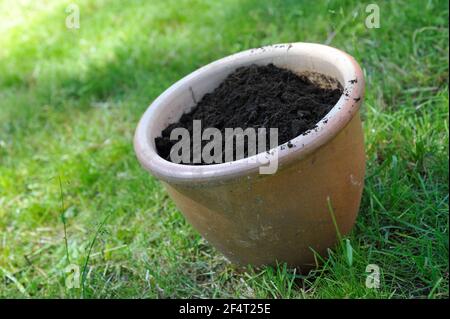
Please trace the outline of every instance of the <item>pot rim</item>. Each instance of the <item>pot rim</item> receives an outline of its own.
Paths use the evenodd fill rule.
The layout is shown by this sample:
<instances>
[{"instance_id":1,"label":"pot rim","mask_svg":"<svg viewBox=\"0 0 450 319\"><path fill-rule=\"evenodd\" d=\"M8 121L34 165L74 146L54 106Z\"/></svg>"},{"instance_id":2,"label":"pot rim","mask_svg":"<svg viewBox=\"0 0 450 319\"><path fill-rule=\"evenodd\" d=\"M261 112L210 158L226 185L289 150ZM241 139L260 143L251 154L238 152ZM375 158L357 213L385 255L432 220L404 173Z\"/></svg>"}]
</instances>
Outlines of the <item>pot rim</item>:
<instances>
[{"instance_id":1,"label":"pot rim","mask_svg":"<svg viewBox=\"0 0 450 319\"><path fill-rule=\"evenodd\" d=\"M272 45L260 48L247 50L222 58L198 69L175 83L163 92L147 109L138 123L134 138L134 147L138 160L144 168L161 180L173 184L211 183L222 182L247 176L257 173L260 167L266 165L259 162L256 155L235 161L208 165L188 165L172 163L159 156L156 150L154 139L149 129L155 117L167 104L167 100L189 86L190 82L202 75L211 74L223 68L237 67L243 64L247 65L261 58L274 58L294 54L318 57L324 61L333 65L339 72L344 93L327 115L317 123L317 127L305 135L300 135L289 141L296 147L287 147L287 143L278 145L275 149L278 153L278 170L296 160L300 160L328 142L342 130L359 110L364 96L364 79L362 70L353 57L342 51L329 46L319 44L298 42Z\"/></svg>"}]
</instances>

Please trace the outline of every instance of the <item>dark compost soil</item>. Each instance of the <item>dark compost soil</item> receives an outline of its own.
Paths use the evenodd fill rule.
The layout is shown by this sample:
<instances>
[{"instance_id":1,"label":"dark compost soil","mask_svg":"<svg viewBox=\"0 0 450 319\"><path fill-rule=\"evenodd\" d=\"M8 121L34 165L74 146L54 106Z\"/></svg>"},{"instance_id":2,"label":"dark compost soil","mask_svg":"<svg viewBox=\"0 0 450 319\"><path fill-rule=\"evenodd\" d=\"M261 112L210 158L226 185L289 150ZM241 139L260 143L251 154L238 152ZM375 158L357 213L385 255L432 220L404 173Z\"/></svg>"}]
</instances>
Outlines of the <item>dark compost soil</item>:
<instances>
[{"instance_id":1,"label":"dark compost soil","mask_svg":"<svg viewBox=\"0 0 450 319\"><path fill-rule=\"evenodd\" d=\"M156 147L160 156L170 161L170 150L177 140L170 140L170 134L173 129L180 127L188 129L191 137L191 151L192 143L193 120L201 120L202 131L210 126L219 129L224 136L225 128L258 128L265 127L267 131L267 141L269 141L269 128L278 128L278 145L288 142L287 147L294 147L290 140L315 128L317 124L330 110L338 101L343 92L340 84L334 79L317 74L304 75L298 75L289 70L280 68L271 64L264 66L253 65L239 68L231 74L211 93L206 94L188 113L183 114L178 123L171 124L162 132L162 136L155 139ZM321 83L329 83L324 85L310 79L322 77ZM270 148L268 142L266 151ZM209 141L203 141L203 145ZM207 164L203 162L199 164Z\"/></svg>"}]
</instances>

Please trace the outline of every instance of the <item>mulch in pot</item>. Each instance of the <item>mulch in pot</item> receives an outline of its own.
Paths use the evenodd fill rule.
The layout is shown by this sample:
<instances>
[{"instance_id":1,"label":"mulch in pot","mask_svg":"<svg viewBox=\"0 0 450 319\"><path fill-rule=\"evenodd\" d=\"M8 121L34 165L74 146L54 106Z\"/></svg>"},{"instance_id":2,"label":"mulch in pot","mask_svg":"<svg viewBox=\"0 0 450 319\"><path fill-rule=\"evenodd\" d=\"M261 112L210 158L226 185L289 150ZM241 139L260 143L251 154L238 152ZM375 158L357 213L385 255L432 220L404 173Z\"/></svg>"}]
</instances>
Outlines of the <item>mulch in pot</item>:
<instances>
[{"instance_id":1,"label":"mulch in pot","mask_svg":"<svg viewBox=\"0 0 450 319\"><path fill-rule=\"evenodd\" d=\"M269 128L278 128L278 146L287 143L288 148L295 146L289 141L300 135L306 134L317 126L318 122L326 115L337 102L343 93L342 87L337 80L317 73L297 74L289 70L277 67L272 64L262 66L252 65L238 68L232 73L212 92L207 94L187 113L183 114L178 122L171 124L163 130L162 136L155 139L156 147L159 155L170 162L170 150L177 140L170 140L170 134L172 130L179 127L186 128L190 133L192 151L193 120L201 120L202 129L213 127L219 129L225 137L225 128L267 128L267 141L269 141ZM190 162L181 164L194 164L192 156ZM264 151L269 151L269 142L267 146ZM202 146L209 142L202 141ZM221 162L225 162L224 155ZM201 160L201 164L208 164Z\"/></svg>"}]
</instances>

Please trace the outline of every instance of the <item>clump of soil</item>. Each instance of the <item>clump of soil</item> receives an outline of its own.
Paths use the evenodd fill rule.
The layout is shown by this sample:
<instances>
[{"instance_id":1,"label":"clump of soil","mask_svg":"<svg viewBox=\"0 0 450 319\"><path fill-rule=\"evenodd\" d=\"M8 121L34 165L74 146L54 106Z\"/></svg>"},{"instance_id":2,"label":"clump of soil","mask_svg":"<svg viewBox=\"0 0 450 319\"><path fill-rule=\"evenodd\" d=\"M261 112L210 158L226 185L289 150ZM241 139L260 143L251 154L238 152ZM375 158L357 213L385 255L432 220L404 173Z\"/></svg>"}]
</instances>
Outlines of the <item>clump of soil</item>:
<instances>
[{"instance_id":1,"label":"clump of soil","mask_svg":"<svg viewBox=\"0 0 450 319\"><path fill-rule=\"evenodd\" d=\"M288 142L287 147L294 147L290 140L315 128L317 124L331 109L337 102L342 94L342 88L337 80L316 73L302 74L298 75L289 70L277 67L272 64L264 66L252 65L238 68L232 73L212 92L205 95L189 112L182 115L179 122L171 124L162 132L162 136L155 139L156 147L160 156L170 161L170 150L177 140L170 140L170 134L173 129L180 127L186 128L190 132L192 149L192 142L193 120L201 120L202 131L210 126L219 129L225 137L225 128L267 128L266 142L269 141L269 128L278 128L278 145ZM266 152L270 149L268 142ZM209 142L203 141L202 146ZM207 164L203 162L199 164Z\"/></svg>"}]
</instances>

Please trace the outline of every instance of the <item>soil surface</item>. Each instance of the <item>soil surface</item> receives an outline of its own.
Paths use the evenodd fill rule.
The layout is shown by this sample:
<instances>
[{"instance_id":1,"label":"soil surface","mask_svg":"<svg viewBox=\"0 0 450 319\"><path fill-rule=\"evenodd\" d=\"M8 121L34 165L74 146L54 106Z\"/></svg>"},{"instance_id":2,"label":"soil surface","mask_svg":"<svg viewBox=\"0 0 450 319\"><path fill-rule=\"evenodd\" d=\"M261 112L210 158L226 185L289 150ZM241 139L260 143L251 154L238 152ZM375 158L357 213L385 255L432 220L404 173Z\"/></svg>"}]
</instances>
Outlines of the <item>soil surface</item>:
<instances>
[{"instance_id":1,"label":"soil surface","mask_svg":"<svg viewBox=\"0 0 450 319\"><path fill-rule=\"evenodd\" d=\"M177 140L170 140L170 134L173 129L180 127L186 128L190 133L192 151L192 140L193 120L201 120L202 132L205 128L212 127L219 129L225 137L225 128L267 128L266 142L269 141L269 128L278 128L278 145L286 143L288 147L295 147L290 140L315 128L317 124L331 109L338 101L343 92L340 84L334 79L315 73L297 75L291 71L270 64L265 66L254 65L238 68L232 73L211 93L206 94L188 113L183 114L178 123L171 124L162 132L162 136L155 139L156 147L160 156L170 161L170 150ZM265 152L270 149L268 142ZM203 141L202 146L209 142ZM192 92L194 101L196 95ZM222 157L224 163L226 158ZM205 164L202 159L201 164Z\"/></svg>"}]
</instances>

